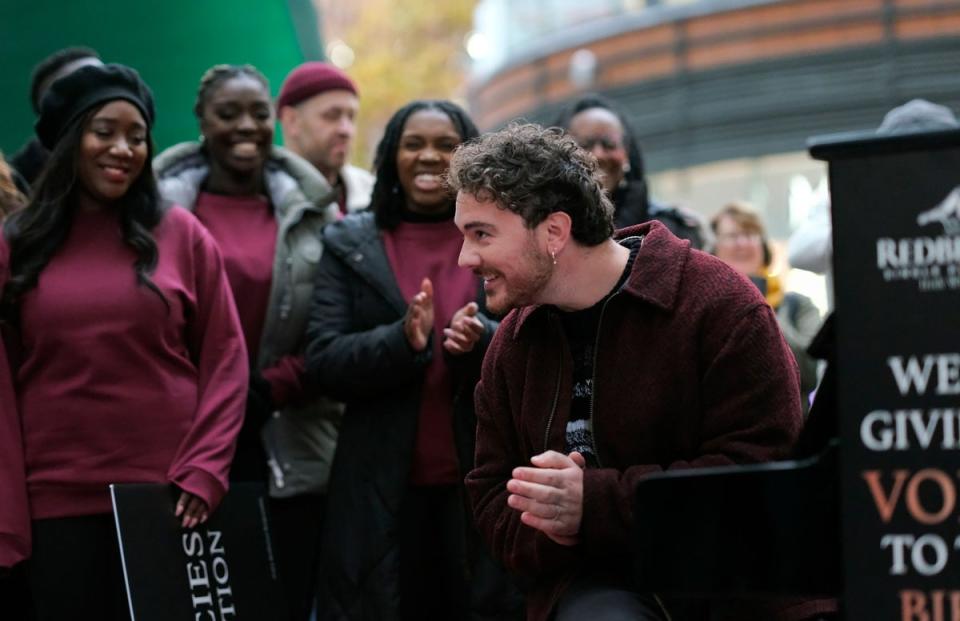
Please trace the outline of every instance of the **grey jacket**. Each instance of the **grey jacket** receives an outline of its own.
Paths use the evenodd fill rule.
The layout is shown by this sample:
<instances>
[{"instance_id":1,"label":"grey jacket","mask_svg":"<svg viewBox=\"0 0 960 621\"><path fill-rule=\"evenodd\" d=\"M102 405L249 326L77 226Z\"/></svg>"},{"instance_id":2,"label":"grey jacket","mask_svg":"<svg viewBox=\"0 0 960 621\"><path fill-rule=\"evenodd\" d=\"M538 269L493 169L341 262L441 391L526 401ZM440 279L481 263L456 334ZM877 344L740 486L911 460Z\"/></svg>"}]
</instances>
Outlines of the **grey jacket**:
<instances>
[{"instance_id":1,"label":"grey jacket","mask_svg":"<svg viewBox=\"0 0 960 621\"><path fill-rule=\"evenodd\" d=\"M372 192L375 181L375 177L367 171L349 164L345 164L340 171L340 178L346 189L347 197L347 212L352 213L365 209L369 206Z\"/></svg>"},{"instance_id":2,"label":"grey jacket","mask_svg":"<svg viewBox=\"0 0 960 621\"><path fill-rule=\"evenodd\" d=\"M338 218L334 194L328 183L307 161L280 147L274 147L266 165L266 188L278 222L278 234L267 313L260 341L257 368L261 370L273 366L283 356L303 353L306 327L316 274L322 252L321 231L324 225ZM305 493L324 493L326 489L343 409L342 405L322 396L305 404L277 410L263 430L262 435L271 471L269 482L270 494L276 497L287 497ZM153 162L162 198L192 211L203 182L209 174L209 165L199 143L183 143L164 150Z\"/></svg>"}]
</instances>

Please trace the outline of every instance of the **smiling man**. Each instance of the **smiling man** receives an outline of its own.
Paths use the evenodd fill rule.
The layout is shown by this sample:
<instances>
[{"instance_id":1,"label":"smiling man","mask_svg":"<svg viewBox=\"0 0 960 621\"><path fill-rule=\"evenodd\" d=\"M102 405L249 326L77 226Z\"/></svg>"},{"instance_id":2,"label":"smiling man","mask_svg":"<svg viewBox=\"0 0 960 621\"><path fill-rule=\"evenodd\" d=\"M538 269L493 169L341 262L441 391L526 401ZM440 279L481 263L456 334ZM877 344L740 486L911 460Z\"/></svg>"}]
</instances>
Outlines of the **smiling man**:
<instances>
[{"instance_id":1,"label":"smiling man","mask_svg":"<svg viewBox=\"0 0 960 621\"><path fill-rule=\"evenodd\" d=\"M647 474L668 469L751 463L784 457L795 439L801 424L797 369L770 308L751 284L715 258L691 248L657 221L638 225L613 236L612 207L603 189L595 158L558 132L533 125L514 125L460 148L450 166L450 185L458 192L455 222L465 236L459 263L483 277L488 309L509 312L488 349L476 395L478 425L475 466L466 479L478 525L492 551L510 570L530 577L529 619L653 619L684 618L690 602L667 602L626 582L631 573L632 507L636 484Z\"/></svg>"},{"instance_id":2,"label":"smiling man","mask_svg":"<svg viewBox=\"0 0 960 621\"><path fill-rule=\"evenodd\" d=\"M277 106L284 144L287 148L310 162L323 175L338 194L338 203L343 214L366 208L369 204L374 178L370 173L348 163L356 129L356 118L359 112L359 94L355 83L339 69L327 63L312 61L299 65L286 77L277 100Z\"/></svg>"}]
</instances>

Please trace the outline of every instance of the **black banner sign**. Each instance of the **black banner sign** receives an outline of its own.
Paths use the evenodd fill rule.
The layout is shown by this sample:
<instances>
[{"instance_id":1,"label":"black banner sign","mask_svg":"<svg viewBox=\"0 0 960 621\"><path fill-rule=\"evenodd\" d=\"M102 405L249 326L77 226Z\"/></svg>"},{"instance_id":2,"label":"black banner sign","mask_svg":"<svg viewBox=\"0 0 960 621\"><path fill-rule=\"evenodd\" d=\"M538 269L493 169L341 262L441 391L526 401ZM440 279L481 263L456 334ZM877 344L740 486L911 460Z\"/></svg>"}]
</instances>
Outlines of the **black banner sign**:
<instances>
[{"instance_id":1,"label":"black banner sign","mask_svg":"<svg viewBox=\"0 0 960 621\"><path fill-rule=\"evenodd\" d=\"M172 619L222 621L271 621L286 617L271 548L264 485L235 484L206 524L190 529L182 529L173 514L175 499L169 485L130 484L110 486L132 621L168 621Z\"/></svg>"},{"instance_id":2,"label":"black banner sign","mask_svg":"<svg viewBox=\"0 0 960 621\"><path fill-rule=\"evenodd\" d=\"M850 619L913 621L952 621L960 618L960 299L960 131L813 145L814 156L829 160L833 220L838 382L841 446L842 529L844 564L844 617Z\"/></svg>"}]
</instances>

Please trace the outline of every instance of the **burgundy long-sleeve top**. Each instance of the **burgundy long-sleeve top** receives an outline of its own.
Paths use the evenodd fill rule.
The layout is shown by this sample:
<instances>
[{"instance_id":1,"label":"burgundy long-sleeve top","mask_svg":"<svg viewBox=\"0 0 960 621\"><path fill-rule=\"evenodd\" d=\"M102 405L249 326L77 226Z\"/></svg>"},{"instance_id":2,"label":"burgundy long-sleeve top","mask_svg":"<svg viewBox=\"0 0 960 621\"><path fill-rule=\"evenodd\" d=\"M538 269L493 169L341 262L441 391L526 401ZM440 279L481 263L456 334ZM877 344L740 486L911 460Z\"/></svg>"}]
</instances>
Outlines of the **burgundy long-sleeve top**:
<instances>
[{"instance_id":1,"label":"burgundy long-sleeve top","mask_svg":"<svg viewBox=\"0 0 960 621\"><path fill-rule=\"evenodd\" d=\"M21 298L18 367L15 371L15 388L22 428L27 488L32 519L110 512L108 484L130 482L171 482L216 507L227 488L227 475L244 409L248 377L246 349L220 254L208 232L187 212L175 206L152 232L158 247L158 263L151 277L167 301L135 279L133 251L122 241L117 214L109 210L77 212L66 240L41 273L37 286Z\"/></svg>"},{"instance_id":2,"label":"burgundy long-sleeve top","mask_svg":"<svg viewBox=\"0 0 960 621\"><path fill-rule=\"evenodd\" d=\"M16 412L16 400L4 347L0 346L0 567L10 567L29 556L30 544L30 530L28 504L26 493L20 422ZM0 270L0 284L6 279Z\"/></svg>"},{"instance_id":3,"label":"burgundy long-sleeve top","mask_svg":"<svg viewBox=\"0 0 960 621\"><path fill-rule=\"evenodd\" d=\"M268 199L262 196L231 196L200 192L193 213L204 225L216 241L224 260L227 277L234 297L252 368L256 366L262 334L267 317L273 280L278 228L276 217ZM303 380L305 365L303 355L286 355L267 368L261 369L261 374L270 385L274 406L281 407L303 398L306 392Z\"/></svg>"},{"instance_id":4,"label":"burgundy long-sleeve top","mask_svg":"<svg viewBox=\"0 0 960 621\"><path fill-rule=\"evenodd\" d=\"M443 329L448 327L456 311L476 299L478 287L477 277L471 271L460 268L457 262L463 238L451 218L437 222L403 222L384 235L385 250L398 285L408 303L419 292L424 278L430 278L434 289L434 314L433 337L429 345L433 350L432 358L425 370L410 482L419 486L459 484L460 474L453 433L453 380L443 355Z\"/></svg>"}]
</instances>

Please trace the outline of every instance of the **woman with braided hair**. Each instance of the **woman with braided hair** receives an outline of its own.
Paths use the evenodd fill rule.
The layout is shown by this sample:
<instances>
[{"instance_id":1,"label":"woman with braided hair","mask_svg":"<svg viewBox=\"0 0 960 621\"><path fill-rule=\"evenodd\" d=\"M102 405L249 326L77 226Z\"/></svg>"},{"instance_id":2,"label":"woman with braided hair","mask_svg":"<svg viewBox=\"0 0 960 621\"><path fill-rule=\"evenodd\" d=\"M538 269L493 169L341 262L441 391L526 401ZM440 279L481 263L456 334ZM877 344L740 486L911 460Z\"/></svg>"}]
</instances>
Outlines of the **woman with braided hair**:
<instances>
[{"instance_id":1,"label":"woman with braided hair","mask_svg":"<svg viewBox=\"0 0 960 621\"><path fill-rule=\"evenodd\" d=\"M312 608L323 501L342 406L308 391L303 381L306 321L321 249L320 228L339 216L335 193L322 175L305 160L273 144L275 116L267 79L251 65L216 65L201 78L194 110L202 136L201 142L175 145L157 157L154 163L163 197L190 210L206 226L222 251L249 354L251 378L244 418L230 480L269 482L278 567L293 619L306 620Z\"/></svg>"},{"instance_id":2,"label":"woman with braided hair","mask_svg":"<svg viewBox=\"0 0 960 621\"><path fill-rule=\"evenodd\" d=\"M478 134L475 125L459 106L444 100L416 100L402 107L389 119L375 157L376 179L369 212L354 213L327 228L308 333L307 363L310 380L346 404L330 487L324 544L319 620L518 619L521 608L518 593L485 552L466 510L462 479L473 463L474 412L473 394L483 355L498 323L485 315L481 278L456 264L464 238L453 222L454 196L443 182L454 150Z\"/></svg>"},{"instance_id":3,"label":"woman with braided hair","mask_svg":"<svg viewBox=\"0 0 960 621\"><path fill-rule=\"evenodd\" d=\"M0 394L13 385L15 405L4 394L0 435L0 506L0 567L30 554L29 577L38 619L127 619L128 615L108 485L112 483L169 483L174 494L170 512L185 529L205 521L226 492L228 470L241 420L247 381L246 352L219 251L209 234L184 209L163 209L149 163L154 112L152 94L133 69L120 65L86 66L54 83L42 101L36 134L51 154L26 206L6 219L0 241L0 320L10 372L0 363ZM22 469L7 463L22 451Z\"/></svg>"}]
</instances>

